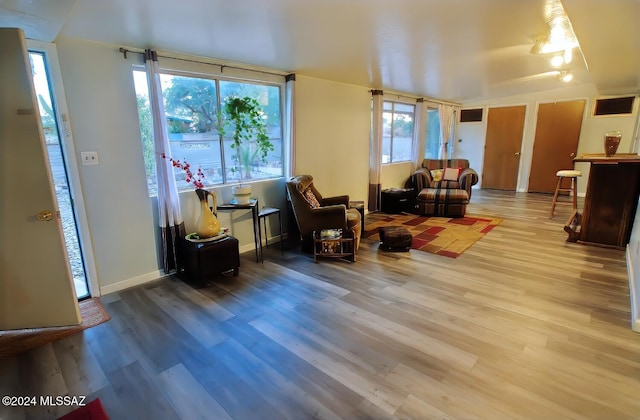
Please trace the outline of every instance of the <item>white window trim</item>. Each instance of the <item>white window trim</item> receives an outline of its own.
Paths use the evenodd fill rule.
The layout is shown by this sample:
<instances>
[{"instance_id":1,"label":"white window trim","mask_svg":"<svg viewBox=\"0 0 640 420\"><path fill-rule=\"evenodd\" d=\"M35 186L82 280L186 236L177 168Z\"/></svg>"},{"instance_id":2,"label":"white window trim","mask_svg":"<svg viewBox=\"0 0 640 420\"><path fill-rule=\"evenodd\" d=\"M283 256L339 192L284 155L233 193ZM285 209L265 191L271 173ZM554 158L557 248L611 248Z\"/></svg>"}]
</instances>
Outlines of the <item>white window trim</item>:
<instances>
[{"instance_id":1,"label":"white window trim","mask_svg":"<svg viewBox=\"0 0 640 420\"><path fill-rule=\"evenodd\" d=\"M404 99L395 95L390 94L390 95L383 94L383 98L382 115L386 112L384 108L384 103L387 102L398 103L413 106L414 112L413 111L414 125L414 129L415 131L416 112L415 114L416 104L415 100L408 99ZM390 162L381 162L381 166L385 166L397 164L405 164L413 162L410 156L408 160L396 161L390 160ZM412 138L412 148L414 147L413 140L414 142L415 134Z\"/></svg>"}]
</instances>

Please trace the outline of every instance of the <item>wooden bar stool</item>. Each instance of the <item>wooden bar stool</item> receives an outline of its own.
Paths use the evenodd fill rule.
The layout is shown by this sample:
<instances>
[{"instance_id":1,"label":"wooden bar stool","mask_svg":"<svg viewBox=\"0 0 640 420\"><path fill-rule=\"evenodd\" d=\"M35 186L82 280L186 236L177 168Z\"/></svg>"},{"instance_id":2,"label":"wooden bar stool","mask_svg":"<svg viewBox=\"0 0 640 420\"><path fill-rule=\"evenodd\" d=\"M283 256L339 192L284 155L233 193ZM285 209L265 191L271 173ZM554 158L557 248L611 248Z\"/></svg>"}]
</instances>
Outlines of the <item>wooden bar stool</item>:
<instances>
[{"instance_id":1,"label":"wooden bar stool","mask_svg":"<svg viewBox=\"0 0 640 420\"><path fill-rule=\"evenodd\" d=\"M554 195L553 199L549 218L554 218L554 212L557 202L559 192L571 192L573 196L573 210L577 210L577 177L583 176L582 175L581 171L573 170L561 170L556 173L556 175L558 178L557 186ZM565 178L571 178L571 186L568 188L563 188L562 183Z\"/></svg>"}]
</instances>

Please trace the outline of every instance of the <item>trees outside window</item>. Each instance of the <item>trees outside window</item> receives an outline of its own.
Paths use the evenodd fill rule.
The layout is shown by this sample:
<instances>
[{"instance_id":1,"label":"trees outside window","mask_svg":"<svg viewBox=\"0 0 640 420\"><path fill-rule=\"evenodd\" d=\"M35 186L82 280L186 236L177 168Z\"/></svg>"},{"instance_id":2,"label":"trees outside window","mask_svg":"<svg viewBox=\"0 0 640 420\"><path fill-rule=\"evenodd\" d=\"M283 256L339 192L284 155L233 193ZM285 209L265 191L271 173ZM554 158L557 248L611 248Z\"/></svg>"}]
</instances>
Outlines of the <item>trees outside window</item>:
<instances>
[{"instance_id":1,"label":"trees outside window","mask_svg":"<svg viewBox=\"0 0 640 420\"><path fill-rule=\"evenodd\" d=\"M415 107L414 105L390 101L384 101L383 106L383 131L382 164L411 161L412 146L414 129Z\"/></svg>"},{"instance_id":2,"label":"trees outside window","mask_svg":"<svg viewBox=\"0 0 640 420\"><path fill-rule=\"evenodd\" d=\"M282 88L278 85L223 80L225 79L196 77L163 73L161 77L162 90L168 129L172 157L177 160L187 160L193 168L201 168L205 175L204 183L205 188L226 183L237 183L238 172L233 170L233 157L236 151L231 148L231 138L223 138L220 131L222 105L227 98L235 96L253 98L261 105L267 129L267 134L275 149L269 152L265 160L255 159L244 179L255 180L283 177L282 117L280 100ZM140 122L140 128L150 195L155 195L157 191L155 169L155 151L153 145L151 116L149 106L146 76L144 71L134 70L134 76ZM192 185L186 182L184 171L179 170L174 172L179 190L193 189Z\"/></svg>"}]
</instances>

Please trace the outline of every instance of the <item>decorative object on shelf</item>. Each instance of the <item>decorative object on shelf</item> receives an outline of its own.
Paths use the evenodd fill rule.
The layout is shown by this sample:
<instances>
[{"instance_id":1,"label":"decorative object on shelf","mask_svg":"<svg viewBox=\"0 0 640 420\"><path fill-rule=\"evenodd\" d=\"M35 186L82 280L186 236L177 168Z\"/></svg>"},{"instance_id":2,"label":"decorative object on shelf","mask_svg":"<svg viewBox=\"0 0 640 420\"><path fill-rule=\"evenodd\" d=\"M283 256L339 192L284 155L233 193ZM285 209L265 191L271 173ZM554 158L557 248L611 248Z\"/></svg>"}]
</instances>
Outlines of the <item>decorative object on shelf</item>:
<instances>
[{"instance_id":1,"label":"decorative object on shelf","mask_svg":"<svg viewBox=\"0 0 640 420\"><path fill-rule=\"evenodd\" d=\"M320 238L325 240L334 239L339 239L342 235L342 229L324 229L320 231Z\"/></svg>"},{"instance_id":2,"label":"decorative object on shelf","mask_svg":"<svg viewBox=\"0 0 640 420\"><path fill-rule=\"evenodd\" d=\"M163 152L162 157L165 159L169 159L173 167L184 170L186 175L185 182L191 183L196 187L195 191L200 201L200 214L196 221L196 233L200 239L216 237L220 231L220 224L216 217L217 213L217 198L215 192L210 192L204 189L204 180L205 176L200 167L195 174L192 173L191 166L186 160L180 161L167 156ZM212 206L209 205L209 197L212 197Z\"/></svg>"},{"instance_id":3,"label":"decorative object on shelf","mask_svg":"<svg viewBox=\"0 0 640 420\"><path fill-rule=\"evenodd\" d=\"M314 244L313 248L314 262L318 262L318 257L337 258L352 262L356 262L355 251L356 251L355 240L353 231L344 231L339 228L334 229L323 229L319 231L313 231L313 238Z\"/></svg>"},{"instance_id":4,"label":"decorative object on shelf","mask_svg":"<svg viewBox=\"0 0 640 420\"><path fill-rule=\"evenodd\" d=\"M250 200L252 190L250 185L246 186L239 185L232 187L232 194L234 197L235 203L240 204L248 204Z\"/></svg>"},{"instance_id":5,"label":"decorative object on shelf","mask_svg":"<svg viewBox=\"0 0 640 420\"><path fill-rule=\"evenodd\" d=\"M218 235L220 231L220 224L215 215L217 212L217 203L216 194L201 188L195 189L195 191L200 201L200 214L196 222L195 229L200 239L212 238ZM209 197L212 197L213 202L212 206L209 205Z\"/></svg>"},{"instance_id":6,"label":"decorative object on shelf","mask_svg":"<svg viewBox=\"0 0 640 420\"><path fill-rule=\"evenodd\" d=\"M320 231L321 247L321 254L332 254L341 253L342 247L340 240L342 237L342 229L324 229Z\"/></svg>"},{"instance_id":7,"label":"decorative object on shelf","mask_svg":"<svg viewBox=\"0 0 640 420\"><path fill-rule=\"evenodd\" d=\"M229 236L229 228L225 228L221 227L218 235L212 237L206 238L201 238L198 233L194 232L185 236L185 240L196 243L209 242L219 240Z\"/></svg>"},{"instance_id":8,"label":"decorative object on shelf","mask_svg":"<svg viewBox=\"0 0 640 420\"><path fill-rule=\"evenodd\" d=\"M606 133L605 134L604 146L605 148L605 154L607 157L611 157L615 155L619 146L622 135L620 131L611 131Z\"/></svg>"},{"instance_id":9,"label":"decorative object on shelf","mask_svg":"<svg viewBox=\"0 0 640 420\"><path fill-rule=\"evenodd\" d=\"M251 178L251 168L256 160L266 161L267 153L274 150L274 146L266 133L266 127L263 110L257 100L249 97L238 97L234 96L226 99L222 116L224 121L220 130L223 136L226 130L230 129L233 134L231 146L235 153L232 158L235 164L231 171L238 174L239 186L233 188L232 192L238 204L248 204L251 194L251 186L243 185L243 180Z\"/></svg>"},{"instance_id":10,"label":"decorative object on shelf","mask_svg":"<svg viewBox=\"0 0 640 420\"><path fill-rule=\"evenodd\" d=\"M201 168L198 169L195 175L191 172L191 165L185 160L181 161L179 160L175 160L171 157L167 157L165 153L162 153L162 158L166 159L168 158L172 164L173 167L181 169L185 171L186 177L185 182L189 183L193 183L194 186L201 189L204 188L204 181L205 175Z\"/></svg>"}]
</instances>

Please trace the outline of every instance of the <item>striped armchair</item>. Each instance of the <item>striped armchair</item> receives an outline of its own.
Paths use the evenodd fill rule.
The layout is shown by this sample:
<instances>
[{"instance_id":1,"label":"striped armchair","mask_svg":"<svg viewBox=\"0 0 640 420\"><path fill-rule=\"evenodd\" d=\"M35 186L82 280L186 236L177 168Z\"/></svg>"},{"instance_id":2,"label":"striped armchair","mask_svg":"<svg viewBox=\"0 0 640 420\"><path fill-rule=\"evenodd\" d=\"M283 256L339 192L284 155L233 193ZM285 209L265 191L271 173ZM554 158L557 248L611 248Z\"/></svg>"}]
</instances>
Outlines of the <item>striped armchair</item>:
<instances>
[{"instance_id":1,"label":"striped armchair","mask_svg":"<svg viewBox=\"0 0 640 420\"><path fill-rule=\"evenodd\" d=\"M411 183L417 194L416 202L419 213L423 215L451 217L463 217L470 199L472 186L478 182L478 175L473 169L469 168L469 161L464 159L440 160L424 159L421 168L415 171L411 178ZM455 168L460 170L456 179L454 171L454 179L449 179L438 172L447 168Z\"/></svg>"},{"instance_id":2,"label":"striped armchair","mask_svg":"<svg viewBox=\"0 0 640 420\"><path fill-rule=\"evenodd\" d=\"M447 160L431 159L424 159L422 163L422 168L428 169L425 174L428 184L424 187L448 189L465 189L470 199L472 192L472 186L478 183L479 178L475 170L471 169L469 166L469 161L466 159L451 159ZM430 171L440 170L445 168L463 168L459 176L457 181L434 181Z\"/></svg>"}]
</instances>

